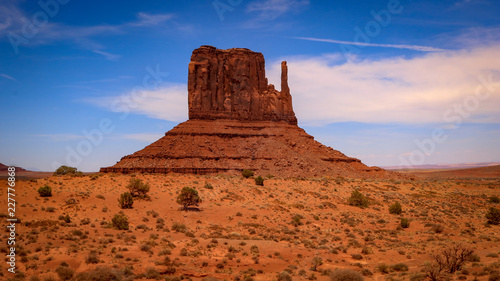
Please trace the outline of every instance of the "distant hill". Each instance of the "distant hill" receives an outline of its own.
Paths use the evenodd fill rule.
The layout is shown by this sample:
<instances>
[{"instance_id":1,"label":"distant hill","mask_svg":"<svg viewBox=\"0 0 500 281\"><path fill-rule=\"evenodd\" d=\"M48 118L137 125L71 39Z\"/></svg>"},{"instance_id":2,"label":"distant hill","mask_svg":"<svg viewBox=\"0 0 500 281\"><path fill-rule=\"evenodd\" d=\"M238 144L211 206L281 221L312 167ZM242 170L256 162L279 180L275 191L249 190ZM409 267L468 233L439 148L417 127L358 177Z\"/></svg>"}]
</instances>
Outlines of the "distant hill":
<instances>
[{"instance_id":1,"label":"distant hill","mask_svg":"<svg viewBox=\"0 0 500 281\"><path fill-rule=\"evenodd\" d=\"M480 162L476 163L470 163L448 164L438 164L416 165L407 167L403 166L383 166L380 168L382 168L389 170L428 170L435 169L433 170L440 169L438 170L451 169L463 169L483 167L487 167L496 166L500 165L500 162Z\"/></svg>"},{"instance_id":2,"label":"distant hill","mask_svg":"<svg viewBox=\"0 0 500 281\"><path fill-rule=\"evenodd\" d=\"M483 179L500 178L500 164L495 166L491 166L474 168L464 169L445 169L431 170L433 169L425 170L416 170L408 171L409 174L413 174L420 177L431 178L458 178L479 179Z\"/></svg>"},{"instance_id":3,"label":"distant hill","mask_svg":"<svg viewBox=\"0 0 500 281\"><path fill-rule=\"evenodd\" d=\"M12 166L7 166L1 163L0 164L0 172L3 171L7 171L9 167L10 167ZM17 172L27 172L29 171L20 167L15 167Z\"/></svg>"}]
</instances>

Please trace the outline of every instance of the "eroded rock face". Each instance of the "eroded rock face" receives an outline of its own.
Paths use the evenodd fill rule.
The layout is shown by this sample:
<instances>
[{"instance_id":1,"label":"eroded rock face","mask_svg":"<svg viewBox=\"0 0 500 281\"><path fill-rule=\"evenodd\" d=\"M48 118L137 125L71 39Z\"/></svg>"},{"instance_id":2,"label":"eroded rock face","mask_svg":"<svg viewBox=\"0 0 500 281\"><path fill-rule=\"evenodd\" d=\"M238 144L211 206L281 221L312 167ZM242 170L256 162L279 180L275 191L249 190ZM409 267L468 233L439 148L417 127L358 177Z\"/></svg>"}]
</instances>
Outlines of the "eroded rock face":
<instances>
[{"instance_id":1,"label":"eroded rock face","mask_svg":"<svg viewBox=\"0 0 500 281\"><path fill-rule=\"evenodd\" d=\"M292 101L288 84L287 62L282 62L281 91L277 91L273 85L268 83L265 77L265 62L262 54L245 49L220 50L210 46L203 46L193 51L189 68L188 86L189 98L189 120L178 125L167 133L162 138L141 150L124 157L116 164L110 167L101 168L101 172L133 173L137 172L156 173L178 173L215 174L219 173L240 174L243 169L251 169L261 176L270 174L282 177L313 177L323 175L364 178L385 177L399 177L392 172L375 167L367 167L358 159L349 157L334 149L321 144L299 127L292 106Z\"/></svg>"},{"instance_id":2,"label":"eroded rock face","mask_svg":"<svg viewBox=\"0 0 500 281\"><path fill-rule=\"evenodd\" d=\"M297 124L297 120L293 111L292 102L287 80L287 67L286 62L282 62L281 92L274 89L274 85L269 85L265 76L265 62L263 54L246 49L238 48L222 50L209 46L203 46L193 51L189 65L188 83L189 103L189 118L205 120L226 119L245 121L284 121L290 124Z\"/></svg>"}]
</instances>

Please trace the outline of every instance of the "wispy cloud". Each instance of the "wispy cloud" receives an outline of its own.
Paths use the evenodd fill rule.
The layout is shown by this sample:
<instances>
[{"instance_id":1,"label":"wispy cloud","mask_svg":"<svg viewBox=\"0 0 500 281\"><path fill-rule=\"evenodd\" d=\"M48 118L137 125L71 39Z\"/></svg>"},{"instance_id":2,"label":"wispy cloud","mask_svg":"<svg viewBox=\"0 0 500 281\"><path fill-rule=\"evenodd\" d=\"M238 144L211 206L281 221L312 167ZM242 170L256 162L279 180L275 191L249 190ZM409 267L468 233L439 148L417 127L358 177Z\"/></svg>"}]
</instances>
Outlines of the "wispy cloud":
<instances>
[{"instance_id":1,"label":"wispy cloud","mask_svg":"<svg viewBox=\"0 0 500 281\"><path fill-rule=\"evenodd\" d=\"M116 25L106 24L83 26L72 26L57 22L52 19L45 25L39 28L36 33L32 38L28 38L23 44L30 45L44 45L62 41L71 42L90 51L103 55L107 60L116 60L120 56L104 51L105 47L100 44L96 38L97 36L106 35L117 35L124 34L147 28L158 26L165 26L174 19L174 14L152 14L139 12L135 20ZM21 37L24 24L30 23L30 16L18 6L15 2L0 4L0 35L0 40L8 40L8 34L16 34ZM183 25L175 24L172 23L167 26L172 29L183 29Z\"/></svg>"},{"instance_id":2,"label":"wispy cloud","mask_svg":"<svg viewBox=\"0 0 500 281\"><path fill-rule=\"evenodd\" d=\"M93 50L93 52L101 55L105 57L107 60L114 61L118 60L121 56L119 55L113 54L106 52L97 50Z\"/></svg>"},{"instance_id":3,"label":"wispy cloud","mask_svg":"<svg viewBox=\"0 0 500 281\"><path fill-rule=\"evenodd\" d=\"M16 79L6 74L2 73L0 73L0 77L2 77L13 81L18 82Z\"/></svg>"},{"instance_id":4,"label":"wispy cloud","mask_svg":"<svg viewBox=\"0 0 500 281\"><path fill-rule=\"evenodd\" d=\"M447 51L444 49L436 48L434 47L414 45L389 44L385 44L369 43L362 42L346 41L330 39L326 39L306 37L294 37L292 38L303 40L323 42L339 44L352 45L368 47L380 47L387 48L406 49L424 52L436 52Z\"/></svg>"},{"instance_id":5,"label":"wispy cloud","mask_svg":"<svg viewBox=\"0 0 500 281\"><path fill-rule=\"evenodd\" d=\"M482 82L478 78L482 76L489 80L492 74L490 89L495 89L486 102L482 101L464 122L473 123L500 123L500 113L497 108L500 103L500 43L493 46L481 47L464 50L425 53L417 57L407 58L400 57L371 60L358 60L341 63L337 55L327 55L310 57L288 58L289 82L294 103L294 108L299 120L306 125L321 125L338 122L391 123L445 123L443 116L447 110L454 110L454 106L469 102ZM270 82L280 81L280 61L271 64L268 74Z\"/></svg>"},{"instance_id":6,"label":"wispy cloud","mask_svg":"<svg viewBox=\"0 0 500 281\"><path fill-rule=\"evenodd\" d=\"M169 84L167 86L152 90L145 90L140 93L128 93L117 96L110 97L88 98L83 101L115 112L120 113L131 113L145 115L152 118L166 120L176 122L186 121L188 117L188 111L187 106L188 100L187 87L183 84Z\"/></svg>"},{"instance_id":7,"label":"wispy cloud","mask_svg":"<svg viewBox=\"0 0 500 281\"><path fill-rule=\"evenodd\" d=\"M248 4L246 11L250 13L258 13L258 18L263 19L272 20L277 18L286 13L298 11L309 5L309 0L263 0L259 1L255 1Z\"/></svg>"}]
</instances>

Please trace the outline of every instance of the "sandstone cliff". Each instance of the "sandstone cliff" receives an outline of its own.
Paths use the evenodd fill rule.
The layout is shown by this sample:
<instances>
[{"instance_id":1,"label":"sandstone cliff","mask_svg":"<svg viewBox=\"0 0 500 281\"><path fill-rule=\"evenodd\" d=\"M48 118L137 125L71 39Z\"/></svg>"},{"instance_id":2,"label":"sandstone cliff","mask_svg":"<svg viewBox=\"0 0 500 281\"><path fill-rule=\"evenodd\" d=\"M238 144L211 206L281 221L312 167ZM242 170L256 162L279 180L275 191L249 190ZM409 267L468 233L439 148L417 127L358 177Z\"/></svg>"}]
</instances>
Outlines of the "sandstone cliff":
<instances>
[{"instance_id":1,"label":"sandstone cliff","mask_svg":"<svg viewBox=\"0 0 500 281\"><path fill-rule=\"evenodd\" d=\"M265 62L262 54L245 49L237 48L222 50L209 46L203 46L193 51L189 65L188 83L189 103L189 118L205 120L226 119L245 121L284 121L290 124L297 124L297 120L293 111L291 95L288 87L286 62L282 62L281 92L275 90L273 85L269 85L265 76Z\"/></svg>"}]
</instances>

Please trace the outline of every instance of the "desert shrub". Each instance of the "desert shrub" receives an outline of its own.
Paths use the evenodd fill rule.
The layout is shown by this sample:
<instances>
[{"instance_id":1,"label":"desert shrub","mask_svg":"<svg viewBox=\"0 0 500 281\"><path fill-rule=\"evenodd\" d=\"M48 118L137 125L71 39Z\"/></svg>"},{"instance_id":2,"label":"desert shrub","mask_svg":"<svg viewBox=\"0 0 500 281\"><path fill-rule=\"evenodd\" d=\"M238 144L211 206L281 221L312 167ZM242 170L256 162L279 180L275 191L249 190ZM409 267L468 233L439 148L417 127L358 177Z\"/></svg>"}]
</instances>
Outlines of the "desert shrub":
<instances>
[{"instance_id":1,"label":"desert shrub","mask_svg":"<svg viewBox=\"0 0 500 281\"><path fill-rule=\"evenodd\" d=\"M100 266L87 272L83 272L78 274L75 279L77 280L75 281L119 281L123 280L123 275L128 275L125 268L122 273L120 270L107 267L104 266Z\"/></svg>"},{"instance_id":2,"label":"desert shrub","mask_svg":"<svg viewBox=\"0 0 500 281\"><path fill-rule=\"evenodd\" d=\"M190 206L198 206L198 204L202 202L201 198L199 197L198 192L196 189L188 187L184 187L181 191L177 198L177 203L181 205L182 205L184 210L188 210L189 205Z\"/></svg>"},{"instance_id":3,"label":"desert shrub","mask_svg":"<svg viewBox=\"0 0 500 281\"><path fill-rule=\"evenodd\" d=\"M499 225L500 223L500 210L496 208L492 207L491 206L485 216L488 224Z\"/></svg>"},{"instance_id":4,"label":"desert shrub","mask_svg":"<svg viewBox=\"0 0 500 281\"><path fill-rule=\"evenodd\" d=\"M426 277L425 274L420 273L416 273L410 276L410 281L421 281L425 280Z\"/></svg>"},{"instance_id":5,"label":"desert shrub","mask_svg":"<svg viewBox=\"0 0 500 281\"><path fill-rule=\"evenodd\" d=\"M38 189L39 196L40 195L42 197L51 197L52 195L52 188L50 186L46 185L43 186Z\"/></svg>"},{"instance_id":6,"label":"desert shrub","mask_svg":"<svg viewBox=\"0 0 500 281\"><path fill-rule=\"evenodd\" d=\"M331 273L330 276L330 280L333 281L363 281L364 279L362 275L358 272L350 269L337 269Z\"/></svg>"},{"instance_id":7,"label":"desert shrub","mask_svg":"<svg viewBox=\"0 0 500 281\"><path fill-rule=\"evenodd\" d=\"M284 271L283 271L277 275L277 281L292 281L292 278L288 272Z\"/></svg>"},{"instance_id":8,"label":"desert shrub","mask_svg":"<svg viewBox=\"0 0 500 281\"><path fill-rule=\"evenodd\" d=\"M402 207L400 203L398 202L396 202L392 204L389 208L389 213L392 214L401 214L402 212Z\"/></svg>"},{"instance_id":9,"label":"desert shrub","mask_svg":"<svg viewBox=\"0 0 500 281\"><path fill-rule=\"evenodd\" d=\"M131 209L134 203L132 194L129 192L124 192L126 193L121 194L119 199L118 200L120 208L125 209Z\"/></svg>"},{"instance_id":10,"label":"desert shrub","mask_svg":"<svg viewBox=\"0 0 500 281\"><path fill-rule=\"evenodd\" d=\"M395 264L391 266L392 270L397 271L408 271L409 268L407 264L402 263L398 263L396 264Z\"/></svg>"},{"instance_id":11,"label":"desert shrub","mask_svg":"<svg viewBox=\"0 0 500 281\"><path fill-rule=\"evenodd\" d=\"M359 260L363 259L363 256L360 254L352 254L351 257L355 260Z\"/></svg>"},{"instance_id":12,"label":"desert shrub","mask_svg":"<svg viewBox=\"0 0 500 281\"><path fill-rule=\"evenodd\" d=\"M402 218L400 224L401 227L404 228L409 228L410 224L410 223L409 219L405 218Z\"/></svg>"},{"instance_id":13,"label":"desert shrub","mask_svg":"<svg viewBox=\"0 0 500 281\"><path fill-rule=\"evenodd\" d=\"M493 196L489 197L489 202L492 203L500 203L500 197L499 197L495 195L496 196Z\"/></svg>"},{"instance_id":14,"label":"desert shrub","mask_svg":"<svg viewBox=\"0 0 500 281\"><path fill-rule=\"evenodd\" d=\"M79 175L82 173L76 170L78 169L74 167L71 167L63 165L64 166L60 166L54 173L54 175Z\"/></svg>"},{"instance_id":15,"label":"desert shrub","mask_svg":"<svg viewBox=\"0 0 500 281\"><path fill-rule=\"evenodd\" d=\"M253 171L248 169L244 169L242 172L242 176L246 178L249 178L254 176L254 172Z\"/></svg>"},{"instance_id":16,"label":"desert shrub","mask_svg":"<svg viewBox=\"0 0 500 281\"><path fill-rule=\"evenodd\" d=\"M260 186L264 186L264 178L263 178L260 176L259 176L255 178L255 184Z\"/></svg>"},{"instance_id":17,"label":"desert shrub","mask_svg":"<svg viewBox=\"0 0 500 281\"><path fill-rule=\"evenodd\" d=\"M436 233L442 233L444 231L444 227L440 224L432 224L431 226L431 230Z\"/></svg>"},{"instance_id":18,"label":"desert shrub","mask_svg":"<svg viewBox=\"0 0 500 281\"><path fill-rule=\"evenodd\" d=\"M113 227L119 230L128 230L129 228L129 224L127 216L122 212L121 212L117 214L112 218L112 223Z\"/></svg>"},{"instance_id":19,"label":"desert shrub","mask_svg":"<svg viewBox=\"0 0 500 281\"><path fill-rule=\"evenodd\" d=\"M321 257L314 257L312 261L312 263L311 270L313 271L317 271L318 267L324 264L323 263L323 262Z\"/></svg>"},{"instance_id":20,"label":"desert shrub","mask_svg":"<svg viewBox=\"0 0 500 281\"><path fill-rule=\"evenodd\" d=\"M152 267L148 267L145 272L144 275L146 278L147 279L159 279L160 275L161 276L159 272L154 268Z\"/></svg>"},{"instance_id":21,"label":"desert shrub","mask_svg":"<svg viewBox=\"0 0 500 281\"><path fill-rule=\"evenodd\" d=\"M64 221L66 223L71 223L71 216L70 218L69 214L64 215L66 216L61 215L57 218L60 220Z\"/></svg>"},{"instance_id":22,"label":"desert shrub","mask_svg":"<svg viewBox=\"0 0 500 281\"><path fill-rule=\"evenodd\" d=\"M147 198L147 194L150 190L150 187L148 183L143 183L141 179L134 178L130 178L128 186L127 184L127 189L129 189L130 194L134 197Z\"/></svg>"},{"instance_id":23,"label":"desert shrub","mask_svg":"<svg viewBox=\"0 0 500 281\"><path fill-rule=\"evenodd\" d=\"M388 274L389 272L389 266L384 263L377 265L377 269L380 273L384 274Z\"/></svg>"},{"instance_id":24,"label":"desert shrub","mask_svg":"<svg viewBox=\"0 0 500 281\"><path fill-rule=\"evenodd\" d=\"M69 280L73 278L74 274L74 270L73 270L67 266L60 265L56 270L55 270L61 280Z\"/></svg>"},{"instance_id":25,"label":"desert shrub","mask_svg":"<svg viewBox=\"0 0 500 281\"><path fill-rule=\"evenodd\" d=\"M362 269L361 272L362 275L365 276L371 276L374 274L368 269Z\"/></svg>"},{"instance_id":26,"label":"desert shrub","mask_svg":"<svg viewBox=\"0 0 500 281\"><path fill-rule=\"evenodd\" d=\"M171 228L173 231L177 232L181 232L183 233L187 231L187 228L184 224L180 223L174 222Z\"/></svg>"},{"instance_id":27,"label":"desert shrub","mask_svg":"<svg viewBox=\"0 0 500 281\"><path fill-rule=\"evenodd\" d=\"M292 219L291 224L296 227L304 224L303 223L302 221L301 223L301 219L303 219L303 216L298 214L297 214L292 217Z\"/></svg>"},{"instance_id":28,"label":"desert shrub","mask_svg":"<svg viewBox=\"0 0 500 281\"><path fill-rule=\"evenodd\" d=\"M360 192L357 190L356 190L352 192L350 197L348 199L348 204L353 206L362 207L360 208L368 207L369 203L368 199Z\"/></svg>"},{"instance_id":29,"label":"desert shrub","mask_svg":"<svg viewBox=\"0 0 500 281\"><path fill-rule=\"evenodd\" d=\"M434 263L427 263L424 267L424 273L431 281L435 281L443 279L447 274L452 274L461 269L464 264L469 261L474 252L473 250L461 244L459 244L443 249L441 253L435 254L431 254L432 258L434 259Z\"/></svg>"},{"instance_id":30,"label":"desert shrub","mask_svg":"<svg viewBox=\"0 0 500 281\"><path fill-rule=\"evenodd\" d=\"M488 281L500 281L500 273L498 272L494 272L489 276Z\"/></svg>"},{"instance_id":31,"label":"desert shrub","mask_svg":"<svg viewBox=\"0 0 500 281\"><path fill-rule=\"evenodd\" d=\"M91 250L85 259L85 261L88 265L89 263L93 264L96 264L100 262L99 255L96 250Z\"/></svg>"},{"instance_id":32,"label":"desert shrub","mask_svg":"<svg viewBox=\"0 0 500 281\"><path fill-rule=\"evenodd\" d=\"M213 189L213 185L209 183L205 183L204 188L207 189Z\"/></svg>"}]
</instances>

